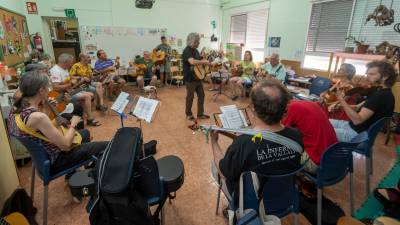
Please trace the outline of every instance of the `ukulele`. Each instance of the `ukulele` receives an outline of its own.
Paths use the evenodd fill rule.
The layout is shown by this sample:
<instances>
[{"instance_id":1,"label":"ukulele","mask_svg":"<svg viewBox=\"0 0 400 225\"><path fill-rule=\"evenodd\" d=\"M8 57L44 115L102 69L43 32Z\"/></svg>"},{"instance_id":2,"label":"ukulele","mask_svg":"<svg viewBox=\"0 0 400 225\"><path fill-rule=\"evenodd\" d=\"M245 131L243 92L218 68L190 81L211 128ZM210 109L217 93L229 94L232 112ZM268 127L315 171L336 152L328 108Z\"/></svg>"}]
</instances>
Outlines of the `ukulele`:
<instances>
[{"instance_id":1,"label":"ukulele","mask_svg":"<svg viewBox=\"0 0 400 225\"><path fill-rule=\"evenodd\" d=\"M166 57L166 53L162 51L158 50L160 51L153 51L151 55L151 58L155 65L161 65L165 63Z\"/></svg>"},{"instance_id":2,"label":"ukulele","mask_svg":"<svg viewBox=\"0 0 400 225\"><path fill-rule=\"evenodd\" d=\"M194 65L193 67L193 71L195 75L195 77L199 80L203 80L209 72L209 66L207 65Z\"/></svg>"},{"instance_id":3,"label":"ukulele","mask_svg":"<svg viewBox=\"0 0 400 225\"><path fill-rule=\"evenodd\" d=\"M0 218L0 225L29 225L29 223L25 217L25 216L20 213L16 212L14 212L9 215L4 217L5 218Z\"/></svg>"}]
</instances>

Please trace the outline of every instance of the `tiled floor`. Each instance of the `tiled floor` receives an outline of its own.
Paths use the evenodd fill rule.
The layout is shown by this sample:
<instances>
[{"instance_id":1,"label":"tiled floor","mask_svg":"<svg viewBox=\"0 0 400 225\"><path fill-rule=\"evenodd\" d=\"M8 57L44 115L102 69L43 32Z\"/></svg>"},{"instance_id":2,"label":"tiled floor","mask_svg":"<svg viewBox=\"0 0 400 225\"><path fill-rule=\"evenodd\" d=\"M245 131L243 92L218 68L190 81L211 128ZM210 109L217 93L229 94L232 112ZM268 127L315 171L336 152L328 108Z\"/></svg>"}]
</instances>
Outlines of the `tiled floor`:
<instances>
[{"instance_id":1,"label":"tiled floor","mask_svg":"<svg viewBox=\"0 0 400 225\"><path fill-rule=\"evenodd\" d=\"M183 160L185 167L185 182L183 186L177 193L177 198L170 204L166 202L166 224L177 225L227 224L221 213L215 216L215 208L217 192L217 188L211 176L211 152L203 134L198 132L194 133L187 126L192 124L185 119L184 109L185 95L185 87L178 88L174 87L165 87L158 90L158 96L162 103L160 110L154 122L150 124L142 123L145 142L154 139L158 141L156 158L168 155L177 155ZM83 225L89 224L88 215L85 210L86 201L79 204L72 202L68 187L64 179L60 178L50 184L49 193L49 224L66 225L78 224ZM393 140L388 147L384 145L384 135L380 134L375 144L374 159L374 173L372 179L372 187L374 187L394 163L395 158ZM102 122L102 126L90 129L95 140L109 140L120 126L119 118L113 112L104 116L98 115L97 119ZM348 184L347 180L327 189L325 193L328 197L341 205L347 214L349 212L348 201ZM364 159L356 156L355 169L355 196L357 208L362 203L364 196ZM216 102L211 101L213 92L206 91L206 101L205 105L206 113L211 114L217 112L220 105L232 104L232 101L224 96L219 97ZM37 179L34 205L38 208L37 220L40 224L42 220L42 190L41 182ZM30 163L19 169L20 179L23 187L29 190L31 170ZM138 122L132 116L125 120L125 126L139 126ZM234 102L239 106L246 106L248 101L244 99ZM283 224L292 224L292 216L283 219ZM214 124L212 119L200 122L206 124ZM300 224L309 224L301 215ZM221 140L225 145L229 145L229 138ZM196 98L194 104L194 114L196 114ZM222 206L226 206L226 201L222 198ZM137 95L137 91L131 92ZM209 87L205 84L205 89Z\"/></svg>"}]
</instances>

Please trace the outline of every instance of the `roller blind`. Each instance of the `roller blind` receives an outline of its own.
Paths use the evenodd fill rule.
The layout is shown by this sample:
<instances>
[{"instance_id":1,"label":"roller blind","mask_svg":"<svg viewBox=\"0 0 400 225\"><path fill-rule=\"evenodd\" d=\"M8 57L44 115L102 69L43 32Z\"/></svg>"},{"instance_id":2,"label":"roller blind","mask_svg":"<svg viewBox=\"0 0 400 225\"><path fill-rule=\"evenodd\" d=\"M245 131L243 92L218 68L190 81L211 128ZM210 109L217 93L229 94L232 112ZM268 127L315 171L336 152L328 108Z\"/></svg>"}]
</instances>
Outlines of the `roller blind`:
<instances>
[{"instance_id":1,"label":"roller blind","mask_svg":"<svg viewBox=\"0 0 400 225\"><path fill-rule=\"evenodd\" d=\"M392 44L400 45L400 33L396 33L393 28L394 24L400 23L400 0L393 0L393 5L391 0L382 0L382 4L390 9L391 3L394 10L394 23L390 25L386 26L375 26L375 21L371 20L367 23L365 23L367 16L373 12L376 7L380 4L380 0L357 0L355 8L353 17L351 30L350 35L356 37L357 40L365 41L365 43L374 46L378 45L384 41L387 41ZM348 45L353 46L355 45L351 42L349 42Z\"/></svg>"},{"instance_id":2,"label":"roller blind","mask_svg":"<svg viewBox=\"0 0 400 225\"><path fill-rule=\"evenodd\" d=\"M231 17L230 37L230 43L236 43L240 44L242 43L246 43L246 36L247 18L247 14L243 14L239 15L235 15Z\"/></svg>"},{"instance_id":3,"label":"roller blind","mask_svg":"<svg viewBox=\"0 0 400 225\"><path fill-rule=\"evenodd\" d=\"M333 1L313 3L312 9L308 33L307 37L306 50L308 52L330 52L341 51L344 49L350 20L353 4L353 0L337 0Z\"/></svg>"},{"instance_id":4,"label":"roller blind","mask_svg":"<svg viewBox=\"0 0 400 225\"><path fill-rule=\"evenodd\" d=\"M246 43L246 47L251 48L259 48L263 49L265 44L266 35L267 23L267 9L263 9L263 10L254 11L247 14L247 22Z\"/></svg>"}]
</instances>

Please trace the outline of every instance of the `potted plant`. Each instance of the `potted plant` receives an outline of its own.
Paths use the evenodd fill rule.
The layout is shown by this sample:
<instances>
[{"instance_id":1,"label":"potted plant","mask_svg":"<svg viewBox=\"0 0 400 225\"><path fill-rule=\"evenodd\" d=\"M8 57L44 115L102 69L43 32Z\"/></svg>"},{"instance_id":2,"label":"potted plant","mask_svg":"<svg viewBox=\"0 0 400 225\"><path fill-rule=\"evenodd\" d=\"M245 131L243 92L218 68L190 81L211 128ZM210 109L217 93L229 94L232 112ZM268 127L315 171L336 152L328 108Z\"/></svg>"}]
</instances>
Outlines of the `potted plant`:
<instances>
[{"instance_id":1,"label":"potted plant","mask_svg":"<svg viewBox=\"0 0 400 225\"><path fill-rule=\"evenodd\" d=\"M356 44L356 51L354 51L358 54L366 54L369 47L370 46L364 43L366 42L362 41L357 40L354 36L350 36L345 39L347 40L353 41L354 44ZM346 50L350 50L346 48L345 50L345 52L347 52Z\"/></svg>"}]
</instances>

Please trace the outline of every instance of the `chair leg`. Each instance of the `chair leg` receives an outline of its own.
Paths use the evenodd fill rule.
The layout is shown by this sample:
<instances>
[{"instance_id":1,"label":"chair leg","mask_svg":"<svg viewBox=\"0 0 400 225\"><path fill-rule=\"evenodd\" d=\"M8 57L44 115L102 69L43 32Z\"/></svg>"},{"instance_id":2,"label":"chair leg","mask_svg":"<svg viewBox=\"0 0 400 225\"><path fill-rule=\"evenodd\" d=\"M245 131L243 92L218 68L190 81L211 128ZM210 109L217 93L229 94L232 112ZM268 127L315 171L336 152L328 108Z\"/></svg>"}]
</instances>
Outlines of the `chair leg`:
<instances>
[{"instance_id":1,"label":"chair leg","mask_svg":"<svg viewBox=\"0 0 400 225\"><path fill-rule=\"evenodd\" d=\"M47 225L47 218L48 202L48 185L44 185L44 189L43 204L43 225Z\"/></svg>"},{"instance_id":2,"label":"chair leg","mask_svg":"<svg viewBox=\"0 0 400 225\"><path fill-rule=\"evenodd\" d=\"M365 184L365 194L367 200L369 194L370 188L370 165L371 165L370 161L371 159L369 157L365 159L366 163L365 168L365 177L366 175Z\"/></svg>"},{"instance_id":3,"label":"chair leg","mask_svg":"<svg viewBox=\"0 0 400 225\"><path fill-rule=\"evenodd\" d=\"M220 197L222 189L221 182L221 178L219 174L218 175L218 191L217 198L216 211L216 215L218 215L220 201Z\"/></svg>"},{"instance_id":4,"label":"chair leg","mask_svg":"<svg viewBox=\"0 0 400 225\"><path fill-rule=\"evenodd\" d=\"M391 120L388 120L386 128L386 133L387 131L386 136L385 145L388 145L391 135Z\"/></svg>"},{"instance_id":5,"label":"chair leg","mask_svg":"<svg viewBox=\"0 0 400 225\"><path fill-rule=\"evenodd\" d=\"M299 223L299 215L300 214L296 213L294 215L294 225L298 225Z\"/></svg>"},{"instance_id":6,"label":"chair leg","mask_svg":"<svg viewBox=\"0 0 400 225\"><path fill-rule=\"evenodd\" d=\"M369 172L370 170L370 175L374 174L373 173L373 152L371 151L370 159L369 160L370 165Z\"/></svg>"},{"instance_id":7,"label":"chair leg","mask_svg":"<svg viewBox=\"0 0 400 225\"><path fill-rule=\"evenodd\" d=\"M350 212L352 216L354 212L354 205L353 190L353 174L352 171L349 175L350 183L350 197L349 195L350 199Z\"/></svg>"},{"instance_id":8,"label":"chair leg","mask_svg":"<svg viewBox=\"0 0 400 225\"><path fill-rule=\"evenodd\" d=\"M31 185L30 195L33 203L34 200L34 194L35 178L35 168L33 164L32 165L32 170L31 181Z\"/></svg>"},{"instance_id":9,"label":"chair leg","mask_svg":"<svg viewBox=\"0 0 400 225\"><path fill-rule=\"evenodd\" d=\"M317 196L317 223L318 225L322 225L322 189L319 189L318 187Z\"/></svg>"},{"instance_id":10,"label":"chair leg","mask_svg":"<svg viewBox=\"0 0 400 225\"><path fill-rule=\"evenodd\" d=\"M165 206L163 206L161 210L161 225L164 225L165 223Z\"/></svg>"}]
</instances>

